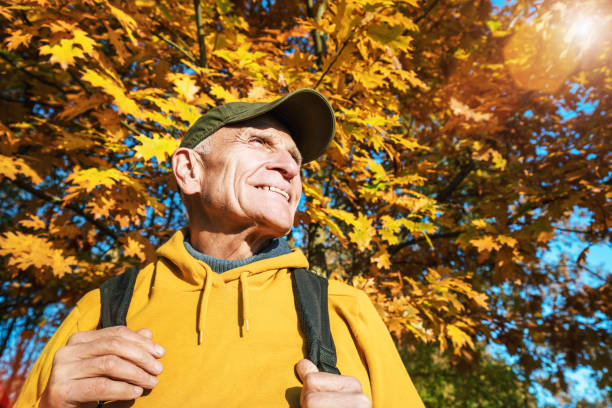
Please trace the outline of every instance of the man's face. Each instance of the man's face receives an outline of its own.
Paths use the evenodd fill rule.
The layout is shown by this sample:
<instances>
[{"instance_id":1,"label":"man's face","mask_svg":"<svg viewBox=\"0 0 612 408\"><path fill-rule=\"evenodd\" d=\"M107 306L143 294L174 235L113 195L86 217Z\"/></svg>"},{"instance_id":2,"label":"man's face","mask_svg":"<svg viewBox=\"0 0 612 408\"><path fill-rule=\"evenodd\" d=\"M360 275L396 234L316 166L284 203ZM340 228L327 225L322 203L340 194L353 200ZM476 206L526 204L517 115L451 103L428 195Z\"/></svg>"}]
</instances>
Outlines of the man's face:
<instances>
[{"instance_id":1,"label":"man's face","mask_svg":"<svg viewBox=\"0 0 612 408\"><path fill-rule=\"evenodd\" d=\"M245 228L256 226L257 233L278 237L282 236L290 231L301 194L301 181L300 174L301 156L293 140L285 127L272 117L263 116L236 127L224 127L209 137L204 143L210 143L202 157L203 175L201 187L201 201L194 210L203 212L208 221L220 222L231 231L239 232Z\"/></svg>"}]
</instances>

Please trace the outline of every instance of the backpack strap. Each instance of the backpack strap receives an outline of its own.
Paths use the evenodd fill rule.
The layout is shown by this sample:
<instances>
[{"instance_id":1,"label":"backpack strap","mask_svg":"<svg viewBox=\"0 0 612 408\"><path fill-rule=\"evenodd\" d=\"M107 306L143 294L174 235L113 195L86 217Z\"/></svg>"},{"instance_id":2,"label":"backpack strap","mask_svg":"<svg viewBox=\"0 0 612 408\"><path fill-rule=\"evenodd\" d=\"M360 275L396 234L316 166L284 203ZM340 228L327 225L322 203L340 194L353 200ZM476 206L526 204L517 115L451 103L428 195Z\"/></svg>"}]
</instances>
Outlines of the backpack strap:
<instances>
[{"instance_id":1,"label":"backpack strap","mask_svg":"<svg viewBox=\"0 0 612 408\"><path fill-rule=\"evenodd\" d=\"M328 282L326 278L317 275L303 268L292 270L294 296L299 320L306 338L307 352L306 358L310 360L323 372L341 374L336 366L337 360L336 351L330 329L328 306Z\"/></svg>"},{"instance_id":2,"label":"backpack strap","mask_svg":"<svg viewBox=\"0 0 612 408\"><path fill-rule=\"evenodd\" d=\"M125 272L110 279L103 283L100 288L101 302L101 310L100 327L103 328L122 325L126 325L126 317L132 296L136 279L139 269L137 268L130 268Z\"/></svg>"},{"instance_id":3,"label":"backpack strap","mask_svg":"<svg viewBox=\"0 0 612 408\"><path fill-rule=\"evenodd\" d=\"M296 308L301 327L306 339L307 353L305 357L312 361L323 372L341 374L336 366L337 360L336 351L330 329L328 306L328 282L326 278L317 275L303 268L292 270L292 282ZM126 318L139 268L130 268L125 272L106 281L100 286L101 300L101 312L100 327L103 328L121 325L126 325Z\"/></svg>"}]
</instances>

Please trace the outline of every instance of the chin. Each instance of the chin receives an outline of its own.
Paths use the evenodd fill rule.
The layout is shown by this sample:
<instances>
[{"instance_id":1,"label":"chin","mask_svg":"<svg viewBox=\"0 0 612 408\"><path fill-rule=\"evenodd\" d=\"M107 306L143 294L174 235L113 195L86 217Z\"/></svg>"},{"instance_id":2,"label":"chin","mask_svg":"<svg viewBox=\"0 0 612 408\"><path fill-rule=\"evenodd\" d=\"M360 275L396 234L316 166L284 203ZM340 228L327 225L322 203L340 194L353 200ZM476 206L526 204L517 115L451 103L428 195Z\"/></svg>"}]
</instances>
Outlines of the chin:
<instances>
[{"instance_id":1,"label":"chin","mask_svg":"<svg viewBox=\"0 0 612 408\"><path fill-rule=\"evenodd\" d=\"M293 220L287 220L287 222L279 222L278 218L272 220L267 217L263 218L265 219L260 219L257 223L262 231L266 231L266 235L270 235L274 237L282 237L286 235L290 232L293 225Z\"/></svg>"}]
</instances>

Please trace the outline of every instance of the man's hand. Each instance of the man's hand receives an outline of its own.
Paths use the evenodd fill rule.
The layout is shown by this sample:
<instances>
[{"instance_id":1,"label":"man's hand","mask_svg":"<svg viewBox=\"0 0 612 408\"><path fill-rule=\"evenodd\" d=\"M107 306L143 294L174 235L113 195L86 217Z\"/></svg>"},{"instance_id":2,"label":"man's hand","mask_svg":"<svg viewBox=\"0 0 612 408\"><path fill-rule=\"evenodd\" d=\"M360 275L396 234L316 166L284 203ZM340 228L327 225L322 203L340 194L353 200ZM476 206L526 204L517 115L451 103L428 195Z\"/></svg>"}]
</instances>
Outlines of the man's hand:
<instances>
[{"instance_id":1,"label":"man's hand","mask_svg":"<svg viewBox=\"0 0 612 408\"><path fill-rule=\"evenodd\" d=\"M353 377L319 372L316 366L310 360L302 359L296 365L296 370L303 386L300 398L300 407L305 408L371 408L371 401L362 391L360 381Z\"/></svg>"},{"instance_id":2,"label":"man's hand","mask_svg":"<svg viewBox=\"0 0 612 408\"><path fill-rule=\"evenodd\" d=\"M77 407L80 403L110 400L132 400L142 395L144 388L151 389L157 384L157 377L164 367L157 359L163 356L165 349L152 341L152 332L146 328L135 332L124 326L118 326L93 331L76 333L70 337L66 345L56 352L49 380L40 401L39 408L66 408Z\"/></svg>"}]
</instances>

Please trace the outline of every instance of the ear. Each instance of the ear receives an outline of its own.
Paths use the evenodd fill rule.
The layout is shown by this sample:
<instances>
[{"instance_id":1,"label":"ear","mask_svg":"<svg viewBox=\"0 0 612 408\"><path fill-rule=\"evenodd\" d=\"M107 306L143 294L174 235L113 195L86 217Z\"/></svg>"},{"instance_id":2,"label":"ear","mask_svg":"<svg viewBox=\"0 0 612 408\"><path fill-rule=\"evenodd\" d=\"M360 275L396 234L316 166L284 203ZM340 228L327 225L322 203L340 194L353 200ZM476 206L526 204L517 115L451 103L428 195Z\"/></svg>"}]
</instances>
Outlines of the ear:
<instances>
[{"instance_id":1,"label":"ear","mask_svg":"<svg viewBox=\"0 0 612 408\"><path fill-rule=\"evenodd\" d=\"M196 152L190 149L184 148L179 148L174 153L172 157L172 167L174 176L179 187L185 195L193 195L201 192L202 167Z\"/></svg>"}]
</instances>

